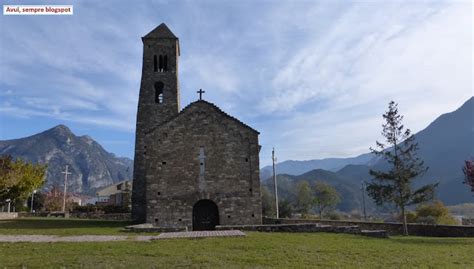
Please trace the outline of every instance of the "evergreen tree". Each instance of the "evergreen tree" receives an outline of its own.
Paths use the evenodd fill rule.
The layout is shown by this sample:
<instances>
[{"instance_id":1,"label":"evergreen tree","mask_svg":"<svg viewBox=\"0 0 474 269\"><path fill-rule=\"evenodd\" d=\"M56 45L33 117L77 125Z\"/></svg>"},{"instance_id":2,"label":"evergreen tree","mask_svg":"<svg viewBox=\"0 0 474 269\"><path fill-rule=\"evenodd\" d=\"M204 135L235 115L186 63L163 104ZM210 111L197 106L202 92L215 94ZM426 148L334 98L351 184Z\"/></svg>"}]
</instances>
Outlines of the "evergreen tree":
<instances>
[{"instance_id":1,"label":"evergreen tree","mask_svg":"<svg viewBox=\"0 0 474 269\"><path fill-rule=\"evenodd\" d=\"M37 212L43 211L44 207L45 198L46 198L45 194L40 191L39 191L35 193L33 199L33 209ZM31 203L32 195L30 194L27 199L27 206L29 211L31 211Z\"/></svg>"},{"instance_id":2,"label":"evergreen tree","mask_svg":"<svg viewBox=\"0 0 474 269\"><path fill-rule=\"evenodd\" d=\"M412 184L415 178L423 175L429 169L424 166L424 162L417 156L418 145L415 141L415 137L411 133L410 129L406 129L402 123L403 116L399 115L397 105L393 100L389 104L388 110L383 116L385 123L382 125L383 129L382 134L385 138L386 144L376 141L376 146L379 150L371 148L372 153L382 157L387 161L390 166L389 171L385 171L370 170L370 173L374 178L372 182L368 183L367 189L368 195L372 197L378 206L387 203L395 204L399 210L403 223L404 234L408 236L408 231L406 217L406 210L407 206L421 203L432 199L436 188L438 184L428 184L414 190Z\"/></svg>"},{"instance_id":3,"label":"evergreen tree","mask_svg":"<svg viewBox=\"0 0 474 269\"><path fill-rule=\"evenodd\" d=\"M279 201L279 214L280 218L291 218L293 214L293 206L290 201L286 199L283 199Z\"/></svg>"},{"instance_id":4,"label":"evergreen tree","mask_svg":"<svg viewBox=\"0 0 474 269\"><path fill-rule=\"evenodd\" d=\"M274 197L271 193L266 187L262 185L261 188L261 193L262 211L262 215L265 217L274 217L276 213L275 212L275 201Z\"/></svg>"}]
</instances>

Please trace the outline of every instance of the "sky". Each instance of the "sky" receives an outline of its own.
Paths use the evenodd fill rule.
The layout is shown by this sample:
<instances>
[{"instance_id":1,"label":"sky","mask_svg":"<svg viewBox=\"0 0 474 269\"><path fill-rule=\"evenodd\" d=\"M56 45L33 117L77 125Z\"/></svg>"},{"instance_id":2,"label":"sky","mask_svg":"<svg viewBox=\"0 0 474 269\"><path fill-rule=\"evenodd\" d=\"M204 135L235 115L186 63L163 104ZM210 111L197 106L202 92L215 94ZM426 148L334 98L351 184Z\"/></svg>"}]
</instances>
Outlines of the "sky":
<instances>
[{"instance_id":1,"label":"sky","mask_svg":"<svg viewBox=\"0 0 474 269\"><path fill-rule=\"evenodd\" d=\"M350 157L365 153L381 138L382 115L391 99L397 102L406 126L414 132L422 130L440 115L455 110L473 95L473 5L471 1L368 1L360 2L338 1L177 1L55 1L54 4L73 4L74 16L0 16L0 140L24 137L43 131L59 124L65 124L77 135L89 135L109 151L117 155L133 158L136 114L141 75L143 45L140 39L163 21L179 37L181 51L179 77L182 107L198 99L196 91L201 88L205 90L204 98L260 132L259 141L262 146L260 161L262 167L271 163L271 149L275 146L277 161L317 159L331 157ZM40 1L3 1L4 4L41 4Z\"/></svg>"}]
</instances>

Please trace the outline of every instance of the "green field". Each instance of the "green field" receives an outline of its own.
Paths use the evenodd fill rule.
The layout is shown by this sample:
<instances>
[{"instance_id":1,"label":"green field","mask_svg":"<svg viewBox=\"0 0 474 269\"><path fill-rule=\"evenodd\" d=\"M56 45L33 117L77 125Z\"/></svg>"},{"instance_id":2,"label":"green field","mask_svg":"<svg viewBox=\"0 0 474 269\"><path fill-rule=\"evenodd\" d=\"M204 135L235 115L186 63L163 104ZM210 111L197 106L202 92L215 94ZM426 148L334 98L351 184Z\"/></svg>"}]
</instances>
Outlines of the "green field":
<instances>
[{"instance_id":1,"label":"green field","mask_svg":"<svg viewBox=\"0 0 474 269\"><path fill-rule=\"evenodd\" d=\"M0 268L9 267L21 268L22 264L28 268L100 268L167 268L171 267L258 268L301 268L305 267L382 268L388 267L395 268L474 268L474 238L391 237L390 239L380 239L344 234L310 233L249 233L246 238L217 238L169 240L149 242L135 242L131 241L91 243L0 243ZM0 234L56 234L61 235L94 234L131 234L119 232L124 223L116 222L73 220L20 219L13 221L0 221Z\"/></svg>"},{"instance_id":2,"label":"green field","mask_svg":"<svg viewBox=\"0 0 474 269\"><path fill-rule=\"evenodd\" d=\"M21 218L13 220L4 220L0 221L0 234L21 235L31 235L35 234L48 235L65 235L63 236L72 235L125 235L122 231L123 227L132 224L128 222L111 221L95 220L71 219L55 218Z\"/></svg>"}]
</instances>

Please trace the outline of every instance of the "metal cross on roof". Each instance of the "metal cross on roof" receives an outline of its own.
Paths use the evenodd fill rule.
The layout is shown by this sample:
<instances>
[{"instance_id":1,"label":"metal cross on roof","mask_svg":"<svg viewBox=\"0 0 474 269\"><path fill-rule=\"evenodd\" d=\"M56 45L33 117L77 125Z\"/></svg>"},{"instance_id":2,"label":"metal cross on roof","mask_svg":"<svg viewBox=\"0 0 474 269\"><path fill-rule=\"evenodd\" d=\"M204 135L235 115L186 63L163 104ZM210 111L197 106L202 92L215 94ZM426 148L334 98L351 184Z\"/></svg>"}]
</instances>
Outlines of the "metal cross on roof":
<instances>
[{"instance_id":1,"label":"metal cross on roof","mask_svg":"<svg viewBox=\"0 0 474 269\"><path fill-rule=\"evenodd\" d=\"M199 93L199 100L202 100L202 94L206 92L201 89L198 91L196 92Z\"/></svg>"}]
</instances>

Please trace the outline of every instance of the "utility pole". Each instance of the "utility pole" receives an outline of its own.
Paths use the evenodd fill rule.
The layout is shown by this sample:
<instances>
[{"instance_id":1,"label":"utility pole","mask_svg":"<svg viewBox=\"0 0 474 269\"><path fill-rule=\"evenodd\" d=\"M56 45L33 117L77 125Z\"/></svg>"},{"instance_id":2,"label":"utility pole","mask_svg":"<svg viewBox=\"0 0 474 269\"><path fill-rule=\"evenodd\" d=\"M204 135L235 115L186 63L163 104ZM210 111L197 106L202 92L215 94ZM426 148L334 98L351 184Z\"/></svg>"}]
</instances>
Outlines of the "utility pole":
<instances>
[{"instance_id":1,"label":"utility pole","mask_svg":"<svg viewBox=\"0 0 474 269\"><path fill-rule=\"evenodd\" d=\"M31 198L31 213L35 212L34 211L34 195L37 191L38 190L33 190Z\"/></svg>"},{"instance_id":2,"label":"utility pole","mask_svg":"<svg viewBox=\"0 0 474 269\"><path fill-rule=\"evenodd\" d=\"M366 210L365 195L365 185L363 179L361 182L362 197L363 203L363 208L364 220L367 220Z\"/></svg>"},{"instance_id":3,"label":"utility pole","mask_svg":"<svg viewBox=\"0 0 474 269\"><path fill-rule=\"evenodd\" d=\"M278 199L277 182L275 170L275 162L276 160L275 155L275 151L273 147L272 154L273 172L274 187L275 195L276 214L276 218L279 219L279 212Z\"/></svg>"},{"instance_id":4,"label":"utility pole","mask_svg":"<svg viewBox=\"0 0 474 269\"><path fill-rule=\"evenodd\" d=\"M60 172L64 174L65 174L64 188L63 199L62 212L65 212L66 206L66 201L67 185L67 181L68 175L72 174L69 172L68 171L68 165L66 165L66 168L64 172Z\"/></svg>"}]
</instances>

